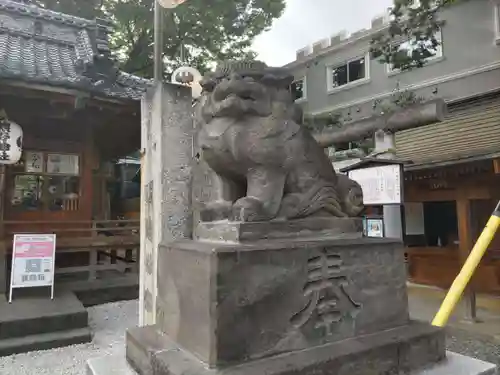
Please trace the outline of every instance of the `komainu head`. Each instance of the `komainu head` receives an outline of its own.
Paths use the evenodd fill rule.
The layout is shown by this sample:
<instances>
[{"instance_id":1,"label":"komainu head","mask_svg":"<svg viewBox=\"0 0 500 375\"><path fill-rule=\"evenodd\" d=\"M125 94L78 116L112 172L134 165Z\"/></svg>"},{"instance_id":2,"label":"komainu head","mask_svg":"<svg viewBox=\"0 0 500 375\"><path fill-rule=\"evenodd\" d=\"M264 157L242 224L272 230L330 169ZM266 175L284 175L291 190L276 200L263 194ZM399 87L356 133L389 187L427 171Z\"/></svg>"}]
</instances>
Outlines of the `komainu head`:
<instances>
[{"instance_id":1,"label":"komainu head","mask_svg":"<svg viewBox=\"0 0 500 375\"><path fill-rule=\"evenodd\" d=\"M266 117L276 112L281 106L283 111L295 111L295 107L289 91L289 87L293 80L293 76L284 68L272 68L260 61L229 61L219 64L214 73L208 73L200 83L203 88L203 96L201 100L203 104L202 115L206 122L210 122L212 118L229 117L238 118L255 116Z\"/></svg>"}]
</instances>

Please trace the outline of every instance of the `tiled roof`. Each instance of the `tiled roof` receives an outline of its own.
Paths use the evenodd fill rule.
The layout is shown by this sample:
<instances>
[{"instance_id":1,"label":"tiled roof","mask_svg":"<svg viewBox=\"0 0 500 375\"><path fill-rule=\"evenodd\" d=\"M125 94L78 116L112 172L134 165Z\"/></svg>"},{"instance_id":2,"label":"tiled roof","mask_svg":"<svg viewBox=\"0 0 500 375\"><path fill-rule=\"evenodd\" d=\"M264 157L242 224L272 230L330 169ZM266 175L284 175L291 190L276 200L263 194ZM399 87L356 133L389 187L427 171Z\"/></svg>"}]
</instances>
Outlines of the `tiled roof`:
<instances>
[{"instance_id":1,"label":"tiled roof","mask_svg":"<svg viewBox=\"0 0 500 375\"><path fill-rule=\"evenodd\" d=\"M0 0L0 78L8 78L81 90L112 97L134 99L140 99L151 81L120 71L110 55L107 39L110 29L104 20L92 21L55 12L9 0Z\"/></svg>"}]
</instances>

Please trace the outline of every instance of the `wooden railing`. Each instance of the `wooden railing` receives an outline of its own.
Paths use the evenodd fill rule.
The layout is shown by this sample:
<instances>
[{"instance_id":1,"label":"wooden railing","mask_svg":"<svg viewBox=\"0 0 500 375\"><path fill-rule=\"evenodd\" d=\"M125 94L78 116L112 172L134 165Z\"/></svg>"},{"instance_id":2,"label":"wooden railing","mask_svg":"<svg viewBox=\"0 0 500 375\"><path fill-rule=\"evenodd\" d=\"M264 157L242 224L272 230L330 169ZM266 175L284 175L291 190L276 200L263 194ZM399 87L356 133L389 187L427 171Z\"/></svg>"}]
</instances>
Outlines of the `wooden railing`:
<instances>
[{"instance_id":1,"label":"wooden railing","mask_svg":"<svg viewBox=\"0 0 500 375\"><path fill-rule=\"evenodd\" d=\"M140 247L139 220L103 220L97 221L4 221L4 247L9 254L12 250L12 240L14 234L29 233L56 233L56 277L64 275L63 279L72 279L71 275L86 274L85 280L90 281L106 278L112 274L122 273L130 273L139 274L139 251Z\"/></svg>"}]
</instances>

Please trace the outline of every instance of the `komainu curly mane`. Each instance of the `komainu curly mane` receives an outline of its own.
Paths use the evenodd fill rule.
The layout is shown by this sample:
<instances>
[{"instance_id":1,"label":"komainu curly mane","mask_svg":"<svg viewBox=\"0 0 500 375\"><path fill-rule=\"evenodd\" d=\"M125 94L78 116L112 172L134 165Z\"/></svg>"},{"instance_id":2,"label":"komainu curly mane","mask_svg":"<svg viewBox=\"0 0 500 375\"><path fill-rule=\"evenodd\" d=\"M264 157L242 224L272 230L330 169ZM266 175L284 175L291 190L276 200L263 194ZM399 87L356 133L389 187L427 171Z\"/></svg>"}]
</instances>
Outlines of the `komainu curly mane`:
<instances>
[{"instance_id":1,"label":"komainu curly mane","mask_svg":"<svg viewBox=\"0 0 500 375\"><path fill-rule=\"evenodd\" d=\"M298 112L288 89L293 79L284 68L269 68L262 62L227 62L220 65L215 72L207 75L201 82L204 90L199 106L199 121L203 122L198 138L202 157L210 168L214 178L215 196L213 202L207 202L201 219L214 220L226 218L239 221L258 221L302 218L314 215L343 217L357 215L362 204L351 204L359 199L360 189L344 176L337 176L328 157L306 128L300 125L297 116Z\"/></svg>"}]
</instances>

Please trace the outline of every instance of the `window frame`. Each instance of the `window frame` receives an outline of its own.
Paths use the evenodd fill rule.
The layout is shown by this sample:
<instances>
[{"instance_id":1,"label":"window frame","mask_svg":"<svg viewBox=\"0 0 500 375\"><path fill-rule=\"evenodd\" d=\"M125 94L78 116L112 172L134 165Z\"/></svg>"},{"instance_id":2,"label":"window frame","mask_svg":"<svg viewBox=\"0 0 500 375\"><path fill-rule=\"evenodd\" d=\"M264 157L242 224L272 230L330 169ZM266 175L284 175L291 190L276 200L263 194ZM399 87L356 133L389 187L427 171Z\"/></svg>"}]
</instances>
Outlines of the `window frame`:
<instances>
[{"instance_id":1,"label":"window frame","mask_svg":"<svg viewBox=\"0 0 500 375\"><path fill-rule=\"evenodd\" d=\"M43 156L43 171L30 172L26 171L26 165L21 169L15 165L10 170L9 177L11 182L6 193L8 201L7 200L8 211L19 212L30 212L49 213L54 211L50 210L47 204L48 200L48 185L46 185L45 180L42 184L40 201L42 202L42 207L36 210L31 211L27 210L17 210L15 206L12 203L13 189L15 189L16 176L34 176L47 178L50 177L74 177L78 179L78 201L80 206L83 195L82 186L83 173L82 166L83 168L82 154L78 152L62 152L42 150L32 149L23 150L23 156L22 161L25 162L24 156L28 153L41 153ZM54 155L52 154L65 155L72 155L78 157L78 174L56 173L50 173L46 172L47 168L48 155Z\"/></svg>"},{"instance_id":2,"label":"window frame","mask_svg":"<svg viewBox=\"0 0 500 375\"><path fill-rule=\"evenodd\" d=\"M371 63L369 51L368 53L361 54L349 59L340 62L327 65L327 90L328 94L336 93L337 92L355 87L369 83L371 79L370 74L370 67ZM362 60L360 59L365 59L365 77L357 80L348 82L343 85L334 87L332 81L333 77L333 70L337 68L341 67L345 65L347 69L348 80L349 78L349 64L355 61Z\"/></svg>"},{"instance_id":3,"label":"window frame","mask_svg":"<svg viewBox=\"0 0 500 375\"><path fill-rule=\"evenodd\" d=\"M431 64L439 62L444 60L443 39L442 29L437 32L437 38L440 43L437 49L437 53L433 56L426 59L426 62L423 67L425 67ZM385 64L385 65L386 69L386 73L390 76L404 73L409 70L393 69L391 64ZM401 41L400 43L396 43L396 45L400 45L405 43L408 41Z\"/></svg>"},{"instance_id":4,"label":"window frame","mask_svg":"<svg viewBox=\"0 0 500 375\"><path fill-rule=\"evenodd\" d=\"M495 45L500 45L500 0L496 0L493 4L494 27L494 41Z\"/></svg>"},{"instance_id":5,"label":"window frame","mask_svg":"<svg viewBox=\"0 0 500 375\"><path fill-rule=\"evenodd\" d=\"M294 99L294 103L306 101L307 99L307 81L306 76L302 76L302 77L293 80L293 81L290 85L290 93L292 93L291 86L295 83L300 81L304 82L301 84L303 85L302 92L303 94L301 98Z\"/></svg>"}]
</instances>

